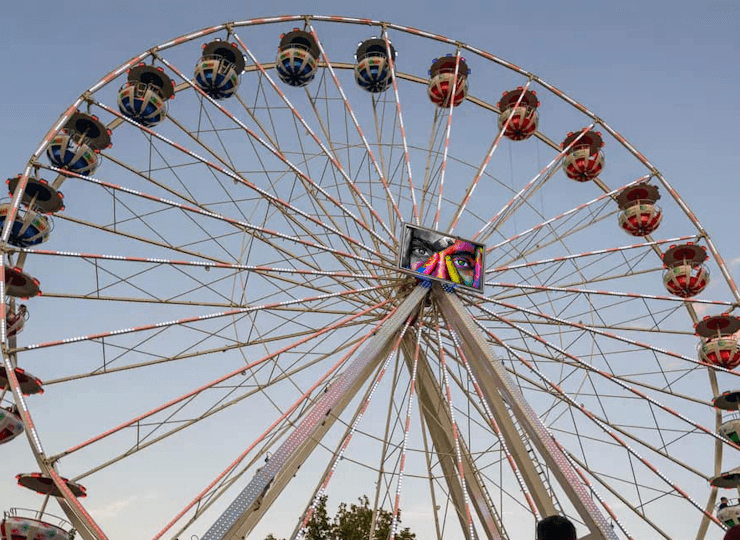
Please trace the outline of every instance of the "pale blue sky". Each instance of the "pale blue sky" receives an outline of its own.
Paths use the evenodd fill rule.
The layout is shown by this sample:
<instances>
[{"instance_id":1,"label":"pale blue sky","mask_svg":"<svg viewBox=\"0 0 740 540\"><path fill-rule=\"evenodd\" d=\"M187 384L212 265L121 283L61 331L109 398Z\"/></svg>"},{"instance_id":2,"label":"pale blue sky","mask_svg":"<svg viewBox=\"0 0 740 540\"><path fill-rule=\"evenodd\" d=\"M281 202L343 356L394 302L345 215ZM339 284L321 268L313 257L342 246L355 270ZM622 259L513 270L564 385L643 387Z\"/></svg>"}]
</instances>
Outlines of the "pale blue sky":
<instances>
[{"instance_id":1,"label":"pale blue sky","mask_svg":"<svg viewBox=\"0 0 740 540\"><path fill-rule=\"evenodd\" d=\"M623 135L659 169L686 200L710 234L736 277L740 277L740 243L736 234L737 207L740 191L737 126L740 121L740 73L737 56L740 49L740 9L736 2L552 2L510 3L469 0L347 3L337 0L253 2L220 1L145 2L141 0L113 3L82 0L70 2L13 2L4 7L0 21L0 46L6 62L0 85L0 116L6 128L0 131L0 159L5 177L21 172L26 160L56 118L84 90L110 70L141 51L195 29L227 21L274 15L311 13L356 16L385 20L436 32L485 49L536 74L586 105ZM0 487L0 510L14 504L14 475L20 471L3 458L3 452L21 452L26 441L16 441L13 446L0 447ZM101 514L117 512L114 505L99 510ZM498 97L500 87L489 93ZM139 502L146 504L146 491Z\"/></svg>"}]
</instances>

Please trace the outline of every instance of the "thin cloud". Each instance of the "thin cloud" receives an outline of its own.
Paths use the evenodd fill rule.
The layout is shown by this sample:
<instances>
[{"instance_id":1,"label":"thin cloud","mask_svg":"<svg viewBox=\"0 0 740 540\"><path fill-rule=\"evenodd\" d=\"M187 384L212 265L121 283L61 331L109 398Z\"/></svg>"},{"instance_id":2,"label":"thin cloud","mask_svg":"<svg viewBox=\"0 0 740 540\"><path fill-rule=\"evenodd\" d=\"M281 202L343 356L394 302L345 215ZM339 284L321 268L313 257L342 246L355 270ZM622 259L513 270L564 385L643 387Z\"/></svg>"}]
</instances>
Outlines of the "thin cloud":
<instances>
[{"instance_id":1,"label":"thin cloud","mask_svg":"<svg viewBox=\"0 0 740 540\"><path fill-rule=\"evenodd\" d=\"M712 306L710 304L696 303L693 306L696 313L696 314L700 316L708 312Z\"/></svg>"},{"instance_id":2,"label":"thin cloud","mask_svg":"<svg viewBox=\"0 0 740 540\"><path fill-rule=\"evenodd\" d=\"M95 518L113 518L118 516L119 512L135 504L140 504L142 501L154 498L154 494L144 495L146 496L135 495L113 501L101 507L91 509L91 513L97 517Z\"/></svg>"}]
</instances>

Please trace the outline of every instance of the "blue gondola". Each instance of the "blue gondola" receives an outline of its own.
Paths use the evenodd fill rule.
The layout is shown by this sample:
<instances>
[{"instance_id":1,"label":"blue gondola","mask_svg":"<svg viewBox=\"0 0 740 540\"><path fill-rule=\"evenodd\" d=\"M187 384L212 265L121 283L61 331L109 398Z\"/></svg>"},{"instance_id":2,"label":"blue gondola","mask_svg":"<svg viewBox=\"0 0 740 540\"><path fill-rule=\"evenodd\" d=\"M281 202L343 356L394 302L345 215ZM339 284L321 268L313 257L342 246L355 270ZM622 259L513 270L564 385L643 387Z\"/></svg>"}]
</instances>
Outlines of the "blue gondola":
<instances>
[{"instance_id":1,"label":"blue gondola","mask_svg":"<svg viewBox=\"0 0 740 540\"><path fill-rule=\"evenodd\" d=\"M52 165L81 175L92 175L100 164L101 160L98 152L111 146L110 131L95 117L84 113L76 112L70 118L63 129L59 131L49 144L46 154Z\"/></svg>"},{"instance_id":2,"label":"blue gondola","mask_svg":"<svg viewBox=\"0 0 740 540\"><path fill-rule=\"evenodd\" d=\"M316 75L317 69L317 60L320 54L318 45L310 33L297 29L281 36L276 65L276 69L279 77L284 83L294 87L302 87L308 85Z\"/></svg>"},{"instance_id":3,"label":"blue gondola","mask_svg":"<svg viewBox=\"0 0 740 540\"><path fill-rule=\"evenodd\" d=\"M389 43L387 48L385 39L375 38L371 38L361 43L358 47L355 57L357 62L355 66L355 79L359 86L371 93L380 93L386 90L392 83L392 73L389 58L389 50L392 59L395 63L396 55L395 48Z\"/></svg>"},{"instance_id":4,"label":"blue gondola","mask_svg":"<svg viewBox=\"0 0 740 540\"><path fill-rule=\"evenodd\" d=\"M203 55L196 66L194 75L197 86L213 99L222 100L231 97L238 89L240 82L240 75L245 67L245 59L235 43L229 43L224 41L216 40L203 46Z\"/></svg>"},{"instance_id":5,"label":"blue gondola","mask_svg":"<svg viewBox=\"0 0 740 540\"><path fill-rule=\"evenodd\" d=\"M147 127L152 127L161 123L166 118L167 108L167 101L174 96L174 86L170 78L161 69L141 64L129 70L127 82L119 89L118 98L119 109L123 115Z\"/></svg>"}]
</instances>

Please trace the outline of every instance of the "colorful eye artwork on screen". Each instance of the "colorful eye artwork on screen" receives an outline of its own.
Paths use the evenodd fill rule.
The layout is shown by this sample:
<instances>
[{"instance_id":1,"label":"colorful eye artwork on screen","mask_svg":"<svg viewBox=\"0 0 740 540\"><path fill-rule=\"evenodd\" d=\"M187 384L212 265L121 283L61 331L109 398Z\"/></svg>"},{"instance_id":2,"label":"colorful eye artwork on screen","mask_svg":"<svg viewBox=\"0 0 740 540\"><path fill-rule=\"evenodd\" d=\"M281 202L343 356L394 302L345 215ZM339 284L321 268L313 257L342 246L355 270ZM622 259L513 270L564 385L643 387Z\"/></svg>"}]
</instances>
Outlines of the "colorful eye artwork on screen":
<instances>
[{"instance_id":1,"label":"colorful eye artwork on screen","mask_svg":"<svg viewBox=\"0 0 740 540\"><path fill-rule=\"evenodd\" d=\"M401 255L399 261L399 266L404 269L412 270L429 278L481 291L483 291L484 245L460 238L449 236L436 231L405 224Z\"/></svg>"}]
</instances>

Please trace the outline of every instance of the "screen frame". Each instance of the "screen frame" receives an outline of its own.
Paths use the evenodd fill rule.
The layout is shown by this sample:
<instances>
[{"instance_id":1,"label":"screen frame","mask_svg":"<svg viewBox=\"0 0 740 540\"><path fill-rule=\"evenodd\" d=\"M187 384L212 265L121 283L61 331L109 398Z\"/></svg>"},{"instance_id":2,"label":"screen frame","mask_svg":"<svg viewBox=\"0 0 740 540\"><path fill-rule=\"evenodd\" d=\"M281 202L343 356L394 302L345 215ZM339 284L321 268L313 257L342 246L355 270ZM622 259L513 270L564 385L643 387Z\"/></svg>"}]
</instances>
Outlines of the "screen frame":
<instances>
[{"instance_id":1,"label":"screen frame","mask_svg":"<svg viewBox=\"0 0 740 540\"><path fill-rule=\"evenodd\" d=\"M402 223L403 230L400 247L397 258L396 267L399 271L422 280L429 280L478 293L483 294L485 286L486 252L486 245L463 237L451 234L447 234L438 230L418 226L407 222ZM409 268L402 267L402 263L404 256L410 248L412 233L416 230L426 231L433 234L450 238L470 243L477 247L482 248L482 263L480 289L429 275L422 274Z\"/></svg>"}]
</instances>

